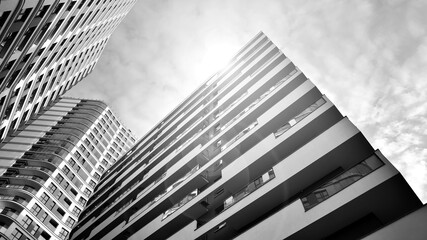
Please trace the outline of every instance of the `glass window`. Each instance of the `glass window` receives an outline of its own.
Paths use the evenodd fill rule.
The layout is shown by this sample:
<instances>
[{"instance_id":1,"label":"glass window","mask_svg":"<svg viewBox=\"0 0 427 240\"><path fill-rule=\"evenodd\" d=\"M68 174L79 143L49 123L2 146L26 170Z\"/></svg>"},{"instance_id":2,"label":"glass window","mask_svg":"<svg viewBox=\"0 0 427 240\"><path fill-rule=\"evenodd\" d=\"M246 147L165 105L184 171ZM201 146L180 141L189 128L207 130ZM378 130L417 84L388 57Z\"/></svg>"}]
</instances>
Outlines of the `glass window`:
<instances>
[{"instance_id":1,"label":"glass window","mask_svg":"<svg viewBox=\"0 0 427 240\"><path fill-rule=\"evenodd\" d=\"M67 225L65 226L72 227L73 227L73 226L75 222L75 220L73 218L69 217L68 217L65 223Z\"/></svg>"},{"instance_id":2,"label":"glass window","mask_svg":"<svg viewBox=\"0 0 427 240\"><path fill-rule=\"evenodd\" d=\"M31 235L35 236L34 235L36 234L40 227L38 227L40 226L36 224L32 230L30 231Z\"/></svg>"},{"instance_id":3,"label":"glass window","mask_svg":"<svg viewBox=\"0 0 427 240\"><path fill-rule=\"evenodd\" d=\"M47 217L47 213L45 212L44 211L40 218L41 221L43 222Z\"/></svg>"},{"instance_id":4,"label":"glass window","mask_svg":"<svg viewBox=\"0 0 427 240\"><path fill-rule=\"evenodd\" d=\"M14 240L18 240L23 236L22 231L21 233L18 229L14 229L11 235L11 239Z\"/></svg>"},{"instance_id":5,"label":"glass window","mask_svg":"<svg viewBox=\"0 0 427 240\"><path fill-rule=\"evenodd\" d=\"M24 228L27 228L32 224L33 220L27 215L22 219L22 223L21 223Z\"/></svg>"},{"instance_id":6,"label":"glass window","mask_svg":"<svg viewBox=\"0 0 427 240\"><path fill-rule=\"evenodd\" d=\"M35 215L38 215L41 210L41 208L36 202L31 209L30 211Z\"/></svg>"},{"instance_id":7,"label":"glass window","mask_svg":"<svg viewBox=\"0 0 427 240\"><path fill-rule=\"evenodd\" d=\"M68 231L63 228L62 228L60 232L59 233L59 237L62 239L67 239L67 237L69 233Z\"/></svg>"},{"instance_id":8,"label":"glass window","mask_svg":"<svg viewBox=\"0 0 427 240\"><path fill-rule=\"evenodd\" d=\"M81 212L81 209L77 207L74 207L73 211L72 209L72 214L76 216L79 216Z\"/></svg>"},{"instance_id":9,"label":"glass window","mask_svg":"<svg viewBox=\"0 0 427 240\"><path fill-rule=\"evenodd\" d=\"M48 188L49 192L54 193L57 189L56 185L52 183L48 186Z\"/></svg>"},{"instance_id":10,"label":"glass window","mask_svg":"<svg viewBox=\"0 0 427 240\"><path fill-rule=\"evenodd\" d=\"M42 193L41 197L40 198L42 203L45 204L49 201L50 197L49 196L48 197L46 193Z\"/></svg>"}]
</instances>

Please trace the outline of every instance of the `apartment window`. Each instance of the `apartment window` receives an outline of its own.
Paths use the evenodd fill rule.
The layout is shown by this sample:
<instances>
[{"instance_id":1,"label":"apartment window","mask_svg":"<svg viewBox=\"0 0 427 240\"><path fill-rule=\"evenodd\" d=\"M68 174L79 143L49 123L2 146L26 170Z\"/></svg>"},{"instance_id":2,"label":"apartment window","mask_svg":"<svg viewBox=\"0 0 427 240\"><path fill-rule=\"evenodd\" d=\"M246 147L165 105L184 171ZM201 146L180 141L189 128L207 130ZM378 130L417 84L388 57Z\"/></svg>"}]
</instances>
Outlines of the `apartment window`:
<instances>
[{"instance_id":1,"label":"apartment window","mask_svg":"<svg viewBox=\"0 0 427 240\"><path fill-rule=\"evenodd\" d=\"M87 200L85 198L81 197L80 197L78 202L82 205L84 206L86 204Z\"/></svg>"},{"instance_id":2,"label":"apartment window","mask_svg":"<svg viewBox=\"0 0 427 240\"><path fill-rule=\"evenodd\" d=\"M69 217L68 217L65 223L66 226L73 227L73 226L75 222L75 220L73 218Z\"/></svg>"},{"instance_id":3,"label":"apartment window","mask_svg":"<svg viewBox=\"0 0 427 240\"><path fill-rule=\"evenodd\" d=\"M33 229L30 231L31 235L33 235L34 236L38 231L40 227L38 226L40 225L35 224Z\"/></svg>"},{"instance_id":4,"label":"apartment window","mask_svg":"<svg viewBox=\"0 0 427 240\"><path fill-rule=\"evenodd\" d=\"M67 239L67 237L69 233L68 231L63 228L62 228L59 233L59 237L62 239Z\"/></svg>"},{"instance_id":5,"label":"apartment window","mask_svg":"<svg viewBox=\"0 0 427 240\"><path fill-rule=\"evenodd\" d=\"M58 225L58 224L54 219L50 219L49 222L55 229Z\"/></svg>"},{"instance_id":6,"label":"apartment window","mask_svg":"<svg viewBox=\"0 0 427 240\"><path fill-rule=\"evenodd\" d=\"M38 215L41 210L41 208L36 202L31 209L30 211L35 215Z\"/></svg>"},{"instance_id":7,"label":"apartment window","mask_svg":"<svg viewBox=\"0 0 427 240\"><path fill-rule=\"evenodd\" d=\"M55 210L62 216L64 216L65 215L65 211L63 210L59 207Z\"/></svg>"},{"instance_id":8,"label":"apartment window","mask_svg":"<svg viewBox=\"0 0 427 240\"><path fill-rule=\"evenodd\" d=\"M66 197L65 196L64 201L65 203L70 206L72 202Z\"/></svg>"},{"instance_id":9,"label":"apartment window","mask_svg":"<svg viewBox=\"0 0 427 240\"><path fill-rule=\"evenodd\" d=\"M94 176L95 179L98 180L100 179L100 175L97 173L95 173Z\"/></svg>"},{"instance_id":10,"label":"apartment window","mask_svg":"<svg viewBox=\"0 0 427 240\"><path fill-rule=\"evenodd\" d=\"M52 182L48 187L49 192L54 193L57 189L56 184L55 186Z\"/></svg>"},{"instance_id":11,"label":"apartment window","mask_svg":"<svg viewBox=\"0 0 427 240\"><path fill-rule=\"evenodd\" d=\"M86 188L83 193L83 194L88 197L93 193L87 188Z\"/></svg>"},{"instance_id":12,"label":"apartment window","mask_svg":"<svg viewBox=\"0 0 427 240\"><path fill-rule=\"evenodd\" d=\"M90 187L95 188L96 184L93 180L90 180L89 185Z\"/></svg>"},{"instance_id":13,"label":"apartment window","mask_svg":"<svg viewBox=\"0 0 427 240\"><path fill-rule=\"evenodd\" d=\"M97 169L98 169L98 172L99 170L102 174L105 170L102 166L99 165Z\"/></svg>"},{"instance_id":14,"label":"apartment window","mask_svg":"<svg viewBox=\"0 0 427 240\"><path fill-rule=\"evenodd\" d=\"M74 188L73 188L71 188L70 191L75 197L78 193L77 192Z\"/></svg>"},{"instance_id":15,"label":"apartment window","mask_svg":"<svg viewBox=\"0 0 427 240\"><path fill-rule=\"evenodd\" d=\"M64 166L63 169L62 169L65 174L67 174L71 171L70 170L67 166Z\"/></svg>"},{"instance_id":16,"label":"apartment window","mask_svg":"<svg viewBox=\"0 0 427 240\"><path fill-rule=\"evenodd\" d=\"M72 209L72 214L76 216L79 216L81 212L81 209L77 207L74 207L73 211Z\"/></svg>"},{"instance_id":17,"label":"apartment window","mask_svg":"<svg viewBox=\"0 0 427 240\"><path fill-rule=\"evenodd\" d=\"M18 229L14 229L12 233L11 234L11 239L14 240L18 240L23 236L22 231L21 233Z\"/></svg>"},{"instance_id":18,"label":"apartment window","mask_svg":"<svg viewBox=\"0 0 427 240\"><path fill-rule=\"evenodd\" d=\"M42 203L45 204L49 201L50 197L46 195L48 194L44 193L43 193L40 198Z\"/></svg>"},{"instance_id":19,"label":"apartment window","mask_svg":"<svg viewBox=\"0 0 427 240\"><path fill-rule=\"evenodd\" d=\"M47 240L51 238L51 236L47 233L44 231L43 231L40 236L41 236L45 239Z\"/></svg>"},{"instance_id":20,"label":"apartment window","mask_svg":"<svg viewBox=\"0 0 427 240\"><path fill-rule=\"evenodd\" d=\"M42 217L41 215L40 219L42 222L47 218L47 213L45 212L43 212Z\"/></svg>"},{"instance_id":21,"label":"apartment window","mask_svg":"<svg viewBox=\"0 0 427 240\"><path fill-rule=\"evenodd\" d=\"M54 178L58 181L56 182L63 183L61 182L65 179L61 176L63 175L57 174L58 175Z\"/></svg>"},{"instance_id":22,"label":"apartment window","mask_svg":"<svg viewBox=\"0 0 427 240\"><path fill-rule=\"evenodd\" d=\"M58 191L56 196L58 200L59 199L62 197L63 193L60 191Z\"/></svg>"},{"instance_id":23,"label":"apartment window","mask_svg":"<svg viewBox=\"0 0 427 240\"><path fill-rule=\"evenodd\" d=\"M22 223L21 223L24 228L27 228L32 224L33 220L27 215L22 219Z\"/></svg>"},{"instance_id":24,"label":"apartment window","mask_svg":"<svg viewBox=\"0 0 427 240\"><path fill-rule=\"evenodd\" d=\"M52 201L50 201L51 202L46 205L51 211L56 205L56 203Z\"/></svg>"}]
</instances>

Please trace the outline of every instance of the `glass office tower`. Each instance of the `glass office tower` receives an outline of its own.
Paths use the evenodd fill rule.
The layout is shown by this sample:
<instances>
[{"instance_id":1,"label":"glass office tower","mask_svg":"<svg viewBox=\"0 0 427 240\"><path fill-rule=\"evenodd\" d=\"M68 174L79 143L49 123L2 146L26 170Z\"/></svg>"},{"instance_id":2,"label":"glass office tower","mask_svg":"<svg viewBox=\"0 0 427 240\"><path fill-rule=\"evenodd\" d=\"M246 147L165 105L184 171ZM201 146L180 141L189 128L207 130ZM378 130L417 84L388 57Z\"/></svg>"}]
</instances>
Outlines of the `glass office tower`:
<instances>
[{"instance_id":1,"label":"glass office tower","mask_svg":"<svg viewBox=\"0 0 427 240\"><path fill-rule=\"evenodd\" d=\"M0 239L16 240L31 239L68 239L70 231L78 220L81 213L102 177L114 163L134 145L135 140L131 132L120 122L107 105L99 101L68 98L59 98L38 115L32 116L30 120L0 144Z\"/></svg>"},{"instance_id":2,"label":"glass office tower","mask_svg":"<svg viewBox=\"0 0 427 240\"><path fill-rule=\"evenodd\" d=\"M38 112L81 80L92 71L100 56L111 34L133 6L136 0L1 0L0 4L0 143L10 131L16 130L20 123L29 119L30 115Z\"/></svg>"}]
</instances>

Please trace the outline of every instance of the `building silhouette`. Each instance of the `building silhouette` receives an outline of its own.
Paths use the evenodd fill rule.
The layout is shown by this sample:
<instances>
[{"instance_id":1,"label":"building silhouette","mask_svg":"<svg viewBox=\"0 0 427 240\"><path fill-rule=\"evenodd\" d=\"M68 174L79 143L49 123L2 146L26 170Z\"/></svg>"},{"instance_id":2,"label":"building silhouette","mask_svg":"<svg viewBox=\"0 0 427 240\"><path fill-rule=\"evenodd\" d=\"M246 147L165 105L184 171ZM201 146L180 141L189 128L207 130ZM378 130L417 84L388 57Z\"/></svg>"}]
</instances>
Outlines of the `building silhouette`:
<instances>
[{"instance_id":1,"label":"building silhouette","mask_svg":"<svg viewBox=\"0 0 427 240\"><path fill-rule=\"evenodd\" d=\"M0 146L0 239L12 240L35 239L68 239L70 231L78 220L80 214L101 178L115 162L133 146L135 140L131 132L123 126L107 105L100 101L68 98L59 98L36 116L32 116L26 124L21 124L17 131L7 137Z\"/></svg>"},{"instance_id":2,"label":"building silhouette","mask_svg":"<svg viewBox=\"0 0 427 240\"><path fill-rule=\"evenodd\" d=\"M379 151L372 148L363 135L269 39L263 33L259 33L241 49L226 67L206 81L150 131L120 160L114 165L101 181L71 235L71 239L246 239L357 239L391 223L422 206L420 201L401 175Z\"/></svg>"},{"instance_id":3,"label":"building silhouette","mask_svg":"<svg viewBox=\"0 0 427 240\"><path fill-rule=\"evenodd\" d=\"M51 102L73 86L91 72L98 60L112 32L126 15L137 0L47 0L43 1L35 0L1 0L0 5L0 142L6 137L9 132L17 129L21 122L28 120L32 114L36 114Z\"/></svg>"}]
</instances>

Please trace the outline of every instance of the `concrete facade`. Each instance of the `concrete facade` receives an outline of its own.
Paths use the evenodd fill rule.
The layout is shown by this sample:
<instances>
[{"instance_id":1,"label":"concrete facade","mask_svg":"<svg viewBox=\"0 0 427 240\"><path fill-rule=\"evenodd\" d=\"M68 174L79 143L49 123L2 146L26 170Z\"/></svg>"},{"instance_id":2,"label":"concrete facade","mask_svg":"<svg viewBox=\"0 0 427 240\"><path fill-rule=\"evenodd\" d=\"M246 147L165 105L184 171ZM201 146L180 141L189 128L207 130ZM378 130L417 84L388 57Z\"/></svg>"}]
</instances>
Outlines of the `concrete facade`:
<instances>
[{"instance_id":1,"label":"concrete facade","mask_svg":"<svg viewBox=\"0 0 427 240\"><path fill-rule=\"evenodd\" d=\"M373 149L363 135L267 37L263 33L259 33L237 53L227 66L206 81L150 131L115 165L97 187L70 239L233 239L358 239L423 205L400 174L378 150Z\"/></svg>"},{"instance_id":2,"label":"concrete facade","mask_svg":"<svg viewBox=\"0 0 427 240\"><path fill-rule=\"evenodd\" d=\"M31 115L37 113L80 81L93 70L111 34L133 6L136 0L21 0L0 0L0 142L12 131L16 130L21 123L30 119Z\"/></svg>"},{"instance_id":3,"label":"concrete facade","mask_svg":"<svg viewBox=\"0 0 427 240\"><path fill-rule=\"evenodd\" d=\"M10 240L43 239L68 239L72 229L78 220L81 213L102 177L114 163L134 145L135 140L131 132L120 122L107 105L99 101L68 98L59 98L42 112L34 116L0 144L0 239Z\"/></svg>"}]
</instances>

